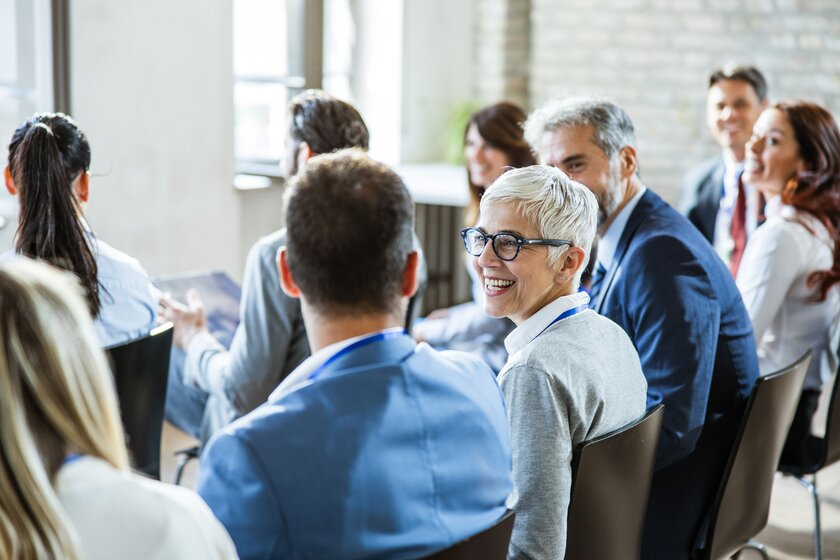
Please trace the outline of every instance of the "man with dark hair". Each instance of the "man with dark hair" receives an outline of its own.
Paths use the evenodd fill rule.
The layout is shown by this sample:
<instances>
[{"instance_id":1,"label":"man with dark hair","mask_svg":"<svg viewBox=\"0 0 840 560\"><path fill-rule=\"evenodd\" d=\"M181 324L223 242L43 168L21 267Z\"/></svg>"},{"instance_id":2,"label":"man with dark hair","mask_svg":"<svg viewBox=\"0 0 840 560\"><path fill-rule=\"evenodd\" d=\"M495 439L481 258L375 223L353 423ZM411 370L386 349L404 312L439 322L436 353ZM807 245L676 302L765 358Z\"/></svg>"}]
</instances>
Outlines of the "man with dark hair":
<instances>
[{"instance_id":1,"label":"man with dark hair","mask_svg":"<svg viewBox=\"0 0 840 560\"><path fill-rule=\"evenodd\" d=\"M280 251L277 262L284 291L300 303L313 355L298 367L258 409L233 423L210 441L199 471L198 491L231 534L241 558L420 558L487 528L503 515L512 487L509 435L501 393L487 364L466 353L436 351L424 344L417 345L402 327L407 299L416 290L419 255L413 248L413 210L411 198L397 174L355 149L315 158L293 181L287 196L288 245Z\"/></svg>"},{"instance_id":2,"label":"man with dark hair","mask_svg":"<svg viewBox=\"0 0 840 560\"><path fill-rule=\"evenodd\" d=\"M355 107L318 90L308 90L292 98L288 112L289 123L285 145L286 153L283 162L286 177L294 177L307 161L315 155L329 153L344 147L357 147L367 150L369 146L369 132L361 116Z\"/></svg>"},{"instance_id":3,"label":"man with dark hair","mask_svg":"<svg viewBox=\"0 0 840 560\"><path fill-rule=\"evenodd\" d=\"M592 190L600 204L597 267L592 279L590 307L617 323L627 332L638 353L647 383L647 407L665 403L662 431L659 441L640 557L646 560L688 560L703 520L717 490L749 394L759 371L751 322L732 276L701 235L688 221L643 184L639 176L634 127L628 113L612 102L595 98L554 99L530 115L525 125L526 138L544 163L556 166Z\"/></svg>"},{"instance_id":4,"label":"man with dark hair","mask_svg":"<svg viewBox=\"0 0 840 560\"><path fill-rule=\"evenodd\" d=\"M718 254L729 267L732 274L736 276L748 235L760 224L762 206L759 194L751 186L740 181L744 166L746 144L751 136L754 123L767 105L767 84L761 72L752 66L728 66L714 72L710 77L707 98L707 124L722 150L722 154L703 163L688 172L683 181L680 194L680 209L715 248Z\"/></svg>"},{"instance_id":5,"label":"man with dark hair","mask_svg":"<svg viewBox=\"0 0 840 560\"><path fill-rule=\"evenodd\" d=\"M163 298L160 315L175 324L173 357L167 393L166 417L176 426L204 442L217 430L260 405L286 376L310 355L299 303L282 292L275 263L277 252L285 243L287 230L281 229L258 240L248 253L244 273L239 323L228 351L207 330L204 307L196 292L189 292L186 307ZM314 155L351 147L367 149L369 140L368 130L358 111L351 105L321 91L308 90L293 98L289 105L286 153L283 164L288 177L292 177Z\"/></svg>"}]
</instances>

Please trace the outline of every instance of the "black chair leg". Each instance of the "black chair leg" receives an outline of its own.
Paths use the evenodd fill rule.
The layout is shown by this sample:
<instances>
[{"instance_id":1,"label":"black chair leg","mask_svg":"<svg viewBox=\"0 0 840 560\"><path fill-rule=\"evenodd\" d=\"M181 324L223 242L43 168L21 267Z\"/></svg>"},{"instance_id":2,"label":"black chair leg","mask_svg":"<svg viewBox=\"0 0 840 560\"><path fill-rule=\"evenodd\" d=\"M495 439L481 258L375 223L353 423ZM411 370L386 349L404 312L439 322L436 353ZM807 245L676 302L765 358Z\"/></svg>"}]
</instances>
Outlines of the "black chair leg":
<instances>
[{"instance_id":1,"label":"black chair leg","mask_svg":"<svg viewBox=\"0 0 840 560\"><path fill-rule=\"evenodd\" d=\"M197 459L199 455L199 447L195 447L179 450L174 453L179 459L176 468L174 483L176 485L180 485L184 470L187 464L193 459Z\"/></svg>"}]
</instances>

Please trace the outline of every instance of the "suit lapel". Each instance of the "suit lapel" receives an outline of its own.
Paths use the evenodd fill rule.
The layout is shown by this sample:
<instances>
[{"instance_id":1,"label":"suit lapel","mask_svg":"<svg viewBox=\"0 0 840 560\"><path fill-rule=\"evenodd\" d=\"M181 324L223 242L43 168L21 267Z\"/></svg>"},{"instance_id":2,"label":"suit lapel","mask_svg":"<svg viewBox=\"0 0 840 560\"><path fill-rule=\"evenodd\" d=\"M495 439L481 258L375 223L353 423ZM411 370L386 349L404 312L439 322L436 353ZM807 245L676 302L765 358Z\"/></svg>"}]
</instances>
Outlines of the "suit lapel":
<instances>
[{"instance_id":1,"label":"suit lapel","mask_svg":"<svg viewBox=\"0 0 840 560\"><path fill-rule=\"evenodd\" d=\"M604 303L612 287L613 281L623 259L628 247L638 228L646 219L657 202L658 197L649 189L648 189L639 201L630 216L622 233L610 266L606 273L601 289L594 307L595 311L601 314Z\"/></svg>"},{"instance_id":2,"label":"suit lapel","mask_svg":"<svg viewBox=\"0 0 840 560\"><path fill-rule=\"evenodd\" d=\"M725 171L725 166L722 158L721 158L701 186L698 195L698 203L702 208L699 213L703 222L703 234L710 240L714 240L715 224L720 204L723 187L723 183Z\"/></svg>"}]
</instances>

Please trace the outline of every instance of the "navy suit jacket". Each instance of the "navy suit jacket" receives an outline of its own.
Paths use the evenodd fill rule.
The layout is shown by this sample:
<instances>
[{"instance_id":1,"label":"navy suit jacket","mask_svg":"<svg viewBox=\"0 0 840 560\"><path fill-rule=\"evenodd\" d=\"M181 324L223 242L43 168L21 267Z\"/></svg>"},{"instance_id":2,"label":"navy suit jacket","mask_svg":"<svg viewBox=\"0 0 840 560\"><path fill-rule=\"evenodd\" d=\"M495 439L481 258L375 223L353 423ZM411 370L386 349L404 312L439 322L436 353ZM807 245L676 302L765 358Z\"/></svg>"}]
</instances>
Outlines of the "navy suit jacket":
<instances>
[{"instance_id":1,"label":"navy suit jacket","mask_svg":"<svg viewBox=\"0 0 840 560\"><path fill-rule=\"evenodd\" d=\"M263 405L213 437L200 465L198 491L228 530L242 558L415 558L431 554L490 526L503 515L512 489L510 440L502 395L489 368L476 358L462 353L434 351L425 344L417 346L408 335L364 345L328 363L314 381Z\"/></svg>"},{"instance_id":2,"label":"navy suit jacket","mask_svg":"<svg viewBox=\"0 0 840 560\"><path fill-rule=\"evenodd\" d=\"M592 307L624 328L637 349L648 385L648 408L665 403L665 416L658 449L643 551L643 558L688 558L698 527L716 491L746 401L759 371L751 323L731 274L709 244L689 222L649 189L631 213L599 292L593 295Z\"/></svg>"},{"instance_id":3,"label":"navy suit jacket","mask_svg":"<svg viewBox=\"0 0 840 560\"><path fill-rule=\"evenodd\" d=\"M684 178L680 190L680 210L697 228L710 243L714 243L715 225L721 200L725 170L724 160L720 155L703 163L689 171Z\"/></svg>"}]
</instances>

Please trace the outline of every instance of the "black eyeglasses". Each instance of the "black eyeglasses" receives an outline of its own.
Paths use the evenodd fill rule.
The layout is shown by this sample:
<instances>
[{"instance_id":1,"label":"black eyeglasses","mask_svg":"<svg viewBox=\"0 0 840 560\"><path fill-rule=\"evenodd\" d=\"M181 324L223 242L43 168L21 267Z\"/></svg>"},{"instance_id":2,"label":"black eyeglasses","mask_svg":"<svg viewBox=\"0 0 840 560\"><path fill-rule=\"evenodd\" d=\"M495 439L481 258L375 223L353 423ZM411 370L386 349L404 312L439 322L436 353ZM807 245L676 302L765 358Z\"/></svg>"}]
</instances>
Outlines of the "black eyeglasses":
<instances>
[{"instance_id":1,"label":"black eyeglasses","mask_svg":"<svg viewBox=\"0 0 840 560\"><path fill-rule=\"evenodd\" d=\"M557 239L527 239L513 233L500 233L488 235L476 228L464 228L460 232L466 251L475 258L482 254L489 239L498 258L504 261L513 261L518 255L522 245L544 245L558 247L566 245L571 246L575 245L570 241Z\"/></svg>"}]
</instances>

